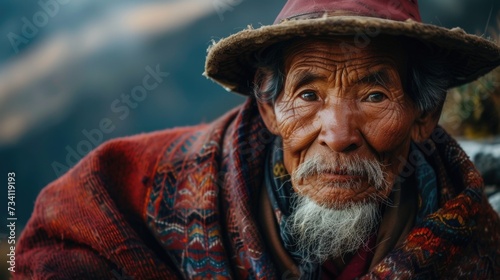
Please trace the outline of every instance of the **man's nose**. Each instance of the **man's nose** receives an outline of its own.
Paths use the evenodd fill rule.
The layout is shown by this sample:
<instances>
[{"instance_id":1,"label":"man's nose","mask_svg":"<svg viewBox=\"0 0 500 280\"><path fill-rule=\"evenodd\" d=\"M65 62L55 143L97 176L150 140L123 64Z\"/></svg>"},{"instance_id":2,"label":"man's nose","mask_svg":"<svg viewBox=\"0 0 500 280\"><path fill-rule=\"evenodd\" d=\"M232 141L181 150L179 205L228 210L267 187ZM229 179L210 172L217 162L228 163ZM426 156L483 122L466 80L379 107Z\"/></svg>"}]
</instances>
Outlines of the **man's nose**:
<instances>
[{"instance_id":1,"label":"man's nose","mask_svg":"<svg viewBox=\"0 0 500 280\"><path fill-rule=\"evenodd\" d=\"M346 153L355 150L362 145L363 141L359 128L357 116L351 107L345 104L336 104L326 108L320 112L321 131L318 137L320 144L328 147L332 150L339 153Z\"/></svg>"}]
</instances>

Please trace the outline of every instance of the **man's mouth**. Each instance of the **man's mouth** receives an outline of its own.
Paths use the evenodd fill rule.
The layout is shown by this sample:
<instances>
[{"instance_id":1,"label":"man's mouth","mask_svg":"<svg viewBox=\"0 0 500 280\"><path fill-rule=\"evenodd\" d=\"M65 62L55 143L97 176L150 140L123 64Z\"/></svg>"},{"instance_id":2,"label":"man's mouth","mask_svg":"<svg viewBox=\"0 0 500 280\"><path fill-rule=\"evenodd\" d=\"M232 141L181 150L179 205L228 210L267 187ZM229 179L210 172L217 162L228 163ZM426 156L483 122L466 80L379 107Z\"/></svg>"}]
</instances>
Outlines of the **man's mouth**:
<instances>
[{"instance_id":1,"label":"man's mouth","mask_svg":"<svg viewBox=\"0 0 500 280\"><path fill-rule=\"evenodd\" d=\"M348 180L359 180L363 178L363 176L357 175L344 174L332 173L321 173L323 174L318 174L318 177L321 178L329 179L334 180L343 180L341 181Z\"/></svg>"},{"instance_id":2,"label":"man's mouth","mask_svg":"<svg viewBox=\"0 0 500 280\"><path fill-rule=\"evenodd\" d=\"M358 172L354 172L344 169L337 169L335 170L325 170L320 172L316 174L316 178L323 181L326 181L344 183L361 181L362 180L367 178L363 175Z\"/></svg>"}]
</instances>

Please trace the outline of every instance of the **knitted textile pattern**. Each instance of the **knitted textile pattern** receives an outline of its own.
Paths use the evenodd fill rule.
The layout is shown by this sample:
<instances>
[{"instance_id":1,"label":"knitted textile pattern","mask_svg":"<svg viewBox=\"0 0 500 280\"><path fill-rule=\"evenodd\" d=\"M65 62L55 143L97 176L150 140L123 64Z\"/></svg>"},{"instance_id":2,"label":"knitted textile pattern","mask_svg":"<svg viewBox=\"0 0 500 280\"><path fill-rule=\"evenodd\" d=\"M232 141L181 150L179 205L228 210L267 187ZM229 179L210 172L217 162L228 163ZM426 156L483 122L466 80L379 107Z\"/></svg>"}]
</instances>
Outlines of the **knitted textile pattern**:
<instances>
[{"instance_id":1,"label":"knitted textile pattern","mask_svg":"<svg viewBox=\"0 0 500 280\"><path fill-rule=\"evenodd\" d=\"M169 130L113 140L96 149L66 174L46 187L38 197L33 214L22 234L16 248L16 272L12 274L15 279L125 279L129 276L135 279L282 279L262 239L257 219L258 197L263 181L266 149L275 139L265 128L253 99L249 99L246 103L210 124ZM402 246L392 251L361 279L500 279L500 219L492 209L483 193L482 179L470 161L454 140L443 132L437 141L427 143L435 150L426 158L436 173L440 208L415 225Z\"/></svg>"}]
</instances>

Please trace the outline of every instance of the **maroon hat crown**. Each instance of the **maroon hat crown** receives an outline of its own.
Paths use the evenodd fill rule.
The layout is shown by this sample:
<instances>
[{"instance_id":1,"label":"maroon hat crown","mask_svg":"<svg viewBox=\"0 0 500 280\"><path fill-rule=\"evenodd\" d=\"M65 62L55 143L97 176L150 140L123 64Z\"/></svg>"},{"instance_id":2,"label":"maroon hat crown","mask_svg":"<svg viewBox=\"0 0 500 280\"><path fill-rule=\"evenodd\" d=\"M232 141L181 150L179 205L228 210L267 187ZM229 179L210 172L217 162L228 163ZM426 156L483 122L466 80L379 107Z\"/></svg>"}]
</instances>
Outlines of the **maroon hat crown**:
<instances>
[{"instance_id":1,"label":"maroon hat crown","mask_svg":"<svg viewBox=\"0 0 500 280\"><path fill-rule=\"evenodd\" d=\"M305 17L310 18L319 17L326 14L361 16L374 17L399 21L403 21L410 19L421 23L417 0L366 0L362 1L356 0L317 0L313 1L309 0L288 0L274 22L276 24L286 20L296 19Z\"/></svg>"}]
</instances>

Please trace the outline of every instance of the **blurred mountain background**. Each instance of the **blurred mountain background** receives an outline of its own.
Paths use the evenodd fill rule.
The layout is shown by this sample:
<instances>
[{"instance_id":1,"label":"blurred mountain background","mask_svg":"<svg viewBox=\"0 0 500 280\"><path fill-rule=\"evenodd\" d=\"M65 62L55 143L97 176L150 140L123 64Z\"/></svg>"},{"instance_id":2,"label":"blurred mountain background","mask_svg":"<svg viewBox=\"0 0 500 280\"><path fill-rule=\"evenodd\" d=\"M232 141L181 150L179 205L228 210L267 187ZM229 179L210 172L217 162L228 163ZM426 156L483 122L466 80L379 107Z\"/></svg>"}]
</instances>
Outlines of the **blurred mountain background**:
<instances>
[{"instance_id":1,"label":"blurred mountain background","mask_svg":"<svg viewBox=\"0 0 500 280\"><path fill-rule=\"evenodd\" d=\"M5 181L7 172L16 172L16 213L19 232L30 216L36 196L45 185L56 179L89 151L108 139L167 128L209 122L243 101L243 97L227 93L220 87L202 76L207 47L214 41L244 29L249 23L255 27L272 23L285 1L245 0L157 0L134 1L129 0L89 1L56 0L22 1L5 0L0 3L0 96L0 170ZM453 93L452 104L447 106L448 116L442 124L460 137L487 138L494 145L500 131L499 110L499 74L498 70L474 86L462 88ZM422 21L448 27L460 26L468 32L492 37L498 41L500 0L429 0L420 2ZM166 73L156 79L158 86L142 94L138 100L127 99L148 74L154 70ZM6 208L0 215L5 222ZM4 238L7 229L3 228L0 232ZM465 101L466 92L473 96ZM498 151L498 145L492 148Z\"/></svg>"}]
</instances>

